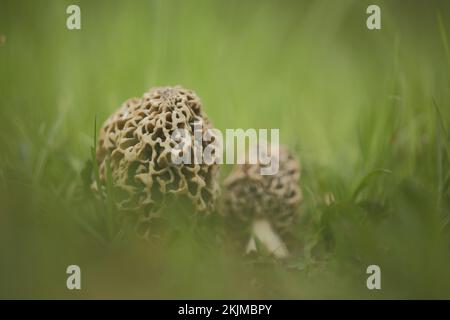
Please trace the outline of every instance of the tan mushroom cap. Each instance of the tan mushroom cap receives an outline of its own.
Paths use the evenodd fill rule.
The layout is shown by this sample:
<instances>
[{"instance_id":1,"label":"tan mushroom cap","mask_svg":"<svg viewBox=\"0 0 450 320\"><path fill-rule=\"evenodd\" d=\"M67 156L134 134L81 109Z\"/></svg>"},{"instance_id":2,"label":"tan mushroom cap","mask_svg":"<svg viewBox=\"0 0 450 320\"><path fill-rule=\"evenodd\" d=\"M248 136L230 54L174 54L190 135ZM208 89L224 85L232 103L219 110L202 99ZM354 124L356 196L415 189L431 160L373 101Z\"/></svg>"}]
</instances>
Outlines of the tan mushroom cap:
<instances>
[{"instance_id":1,"label":"tan mushroom cap","mask_svg":"<svg viewBox=\"0 0 450 320\"><path fill-rule=\"evenodd\" d=\"M103 125L100 132L97 150L97 158L101 182L105 183L107 161L109 161L114 185L122 191L117 204L121 209L144 209L138 220L140 224L149 222L163 206L165 195L171 194L189 199L195 210L201 212L210 212L214 207L214 202L218 194L217 174L218 170L218 164L174 164L171 159L171 151L175 144L171 136L175 129L185 129L193 143L194 139L194 122L202 121L202 134L213 126L204 112L199 97L192 91L183 88L179 86L153 88L140 98L133 98L126 101Z\"/></svg>"},{"instance_id":2,"label":"tan mushroom cap","mask_svg":"<svg viewBox=\"0 0 450 320\"><path fill-rule=\"evenodd\" d=\"M302 193L299 185L299 181L301 173L301 167L299 162L288 150L285 146L279 146L279 172L273 175L260 175L261 164L245 164L236 166L230 174L225 180L225 188L224 203L225 211L230 217L245 223L251 223L258 219L267 219L275 228L280 233L287 231L293 220L298 215L298 207L302 199Z\"/></svg>"}]
</instances>

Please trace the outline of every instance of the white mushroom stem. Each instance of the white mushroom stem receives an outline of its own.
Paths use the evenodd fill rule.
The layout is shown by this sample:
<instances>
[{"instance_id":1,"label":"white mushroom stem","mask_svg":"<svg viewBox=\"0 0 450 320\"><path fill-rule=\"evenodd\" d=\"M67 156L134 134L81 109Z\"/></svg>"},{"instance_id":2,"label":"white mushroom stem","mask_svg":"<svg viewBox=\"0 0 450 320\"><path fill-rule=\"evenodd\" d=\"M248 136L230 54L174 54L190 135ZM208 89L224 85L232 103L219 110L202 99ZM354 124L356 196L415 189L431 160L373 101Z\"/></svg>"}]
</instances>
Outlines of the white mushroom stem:
<instances>
[{"instance_id":1,"label":"white mushroom stem","mask_svg":"<svg viewBox=\"0 0 450 320\"><path fill-rule=\"evenodd\" d=\"M257 238L267 251L272 254L277 258L286 258L289 254L285 244L275 231L269 221L265 219L258 219L253 222L252 227L252 236L249 241L246 248L246 253L248 254L253 251L257 251L257 247L256 243L255 238Z\"/></svg>"}]
</instances>

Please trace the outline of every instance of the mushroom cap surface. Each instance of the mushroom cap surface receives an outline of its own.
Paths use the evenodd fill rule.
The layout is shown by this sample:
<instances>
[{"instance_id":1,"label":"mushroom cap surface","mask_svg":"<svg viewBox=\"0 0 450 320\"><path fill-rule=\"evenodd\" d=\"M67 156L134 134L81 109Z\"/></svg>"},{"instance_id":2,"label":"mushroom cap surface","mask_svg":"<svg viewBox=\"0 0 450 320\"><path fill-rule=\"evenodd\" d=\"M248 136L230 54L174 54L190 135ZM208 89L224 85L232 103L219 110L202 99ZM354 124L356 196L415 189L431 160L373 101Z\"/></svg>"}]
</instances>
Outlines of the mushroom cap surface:
<instances>
[{"instance_id":1,"label":"mushroom cap surface","mask_svg":"<svg viewBox=\"0 0 450 320\"><path fill-rule=\"evenodd\" d=\"M138 224L146 224L156 217L168 195L181 196L189 200L196 212L207 212L213 210L218 193L218 185L217 180L218 164L175 164L171 158L171 153L176 143L172 136L174 130L181 129L188 133L186 138L194 145L194 129L194 123L202 123L201 134L212 127L207 115L204 113L200 99L193 91L185 89L179 86L152 88L140 98L132 98L124 102L121 107L106 120L100 131L96 153L100 179L103 189L106 182L107 166L109 165L114 186L119 190L116 202L120 209L133 210L138 209L141 213L138 218ZM97 187L94 182L94 189L102 189ZM203 143L201 147L206 148Z\"/></svg>"},{"instance_id":2,"label":"mushroom cap surface","mask_svg":"<svg viewBox=\"0 0 450 320\"><path fill-rule=\"evenodd\" d=\"M278 232L283 233L288 230L293 220L298 215L298 207L302 199L302 193L299 184L301 169L300 163L287 148L283 146L279 146L279 171L273 175L261 175L260 170L262 166L259 162L255 164L248 163L236 166L225 180L224 205L225 214L231 218L241 223L249 224L258 219L268 219Z\"/></svg>"}]
</instances>

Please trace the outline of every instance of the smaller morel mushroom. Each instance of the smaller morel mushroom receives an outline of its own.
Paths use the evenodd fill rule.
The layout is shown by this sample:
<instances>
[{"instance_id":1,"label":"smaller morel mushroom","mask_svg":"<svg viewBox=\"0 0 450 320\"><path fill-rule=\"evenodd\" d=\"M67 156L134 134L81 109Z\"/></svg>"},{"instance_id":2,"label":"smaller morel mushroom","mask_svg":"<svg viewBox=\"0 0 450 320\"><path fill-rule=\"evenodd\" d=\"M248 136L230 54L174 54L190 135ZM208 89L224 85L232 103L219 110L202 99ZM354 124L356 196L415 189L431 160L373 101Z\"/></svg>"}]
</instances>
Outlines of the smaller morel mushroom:
<instances>
[{"instance_id":1,"label":"smaller morel mushroom","mask_svg":"<svg viewBox=\"0 0 450 320\"><path fill-rule=\"evenodd\" d=\"M224 210L227 219L231 220L234 225L240 224L251 228L252 235L246 247L246 253L257 250L257 241L263 245L266 251L278 258L286 258L289 253L281 237L287 232L298 212L298 206L302 199L302 195L299 183L301 168L299 163L286 147L280 145L278 158L279 164L279 171L273 175L261 175L260 170L262 166L259 162L255 164L245 164L236 166L225 181Z\"/></svg>"},{"instance_id":2,"label":"smaller morel mushroom","mask_svg":"<svg viewBox=\"0 0 450 320\"><path fill-rule=\"evenodd\" d=\"M101 192L107 180L108 165L110 170L114 187L118 189L117 206L121 209L138 213L137 224L140 235L148 238L152 220L160 217L161 208L169 201L168 196L172 195L184 198L198 212L211 212L218 194L218 185L217 181L218 165L202 163L173 163L171 155L176 142L172 136L176 129L185 130L190 145L194 145L195 123L201 123L201 135L212 126L197 95L191 91L177 86L154 88L144 94L142 98L133 98L126 101L102 126L97 147L97 157L101 186L93 185L93 189Z\"/></svg>"}]
</instances>

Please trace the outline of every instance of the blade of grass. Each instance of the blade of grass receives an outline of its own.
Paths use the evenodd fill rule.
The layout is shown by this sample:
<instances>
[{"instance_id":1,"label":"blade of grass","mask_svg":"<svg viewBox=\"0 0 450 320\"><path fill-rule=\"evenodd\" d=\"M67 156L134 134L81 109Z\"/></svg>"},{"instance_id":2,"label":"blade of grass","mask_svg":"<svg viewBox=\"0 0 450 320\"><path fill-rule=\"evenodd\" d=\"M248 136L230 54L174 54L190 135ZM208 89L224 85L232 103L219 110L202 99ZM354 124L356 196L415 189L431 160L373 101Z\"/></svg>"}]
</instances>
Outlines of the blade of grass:
<instances>
[{"instance_id":1,"label":"blade of grass","mask_svg":"<svg viewBox=\"0 0 450 320\"><path fill-rule=\"evenodd\" d=\"M91 147L91 159L93 167L94 175L96 184L99 192L101 187L100 181L99 170L97 161L96 157L97 143L97 116L95 116L94 121L94 128L93 143L93 147Z\"/></svg>"},{"instance_id":2,"label":"blade of grass","mask_svg":"<svg viewBox=\"0 0 450 320\"><path fill-rule=\"evenodd\" d=\"M449 137L443 120L443 117L437 104L433 98L433 104L436 110L436 121L438 124L436 130L436 154L437 176L437 183L438 189L437 200L438 208L442 209L441 208L441 201L443 193L445 189L444 187L446 182L445 175L443 167L444 156L443 155L442 149L444 149L446 153L447 159L450 159L450 152L449 147L447 141L442 139L442 136Z\"/></svg>"},{"instance_id":3,"label":"blade of grass","mask_svg":"<svg viewBox=\"0 0 450 320\"><path fill-rule=\"evenodd\" d=\"M448 137L449 136L448 131L445 125L445 123L443 119L443 116L435 100L433 98L433 103L436 110L437 117L437 121L439 125L440 131L441 129L444 134L444 137ZM446 152L447 158L450 159L450 147L447 139L444 139L444 141L441 140L441 145L442 143L444 147Z\"/></svg>"},{"instance_id":4,"label":"blade of grass","mask_svg":"<svg viewBox=\"0 0 450 320\"><path fill-rule=\"evenodd\" d=\"M438 27L441 38L442 43L444 47L445 53L447 60L447 66L450 74L450 50L447 38L447 36L446 32L441 13L437 11L437 15Z\"/></svg>"},{"instance_id":5,"label":"blade of grass","mask_svg":"<svg viewBox=\"0 0 450 320\"><path fill-rule=\"evenodd\" d=\"M368 186L369 182L372 178L377 176L381 174L388 174L392 173L392 171L385 169L378 169L368 173L367 175L363 177L359 184L357 186L352 194L351 200L354 201L363 189Z\"/></svg>"},{"instance_id":6,"label":"blade of grass","mask_svg":"<svg viewBox=\"0 0 450 320\"><path fill-rule=\"evenodd\" d=\"M115 210L114 195L114 188L111 168L109 159L107 159L106 162L106 208L107 206L106 215L107 213L106 221L108 230L109 238L110 239L114 239L114 221L115 213L114 215Z\"/></svg>"}]
</instances>

